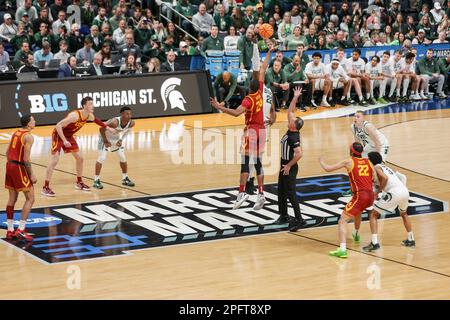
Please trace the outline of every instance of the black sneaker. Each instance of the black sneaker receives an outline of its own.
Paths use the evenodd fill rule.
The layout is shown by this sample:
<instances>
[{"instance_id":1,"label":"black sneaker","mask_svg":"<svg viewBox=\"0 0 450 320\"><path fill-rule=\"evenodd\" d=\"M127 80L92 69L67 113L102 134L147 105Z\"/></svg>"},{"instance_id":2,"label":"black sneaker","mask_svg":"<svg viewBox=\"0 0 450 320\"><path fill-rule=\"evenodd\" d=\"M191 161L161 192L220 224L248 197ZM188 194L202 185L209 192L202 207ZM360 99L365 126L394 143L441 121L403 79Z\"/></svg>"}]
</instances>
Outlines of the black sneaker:
<instances>
[{"instance_id":1,"label":"black sneaker","mask_svg":"<svg viewBox=\"0 0 450 320\"><path fill-rule=\"evenodd\" d=\"M311 101L311 107L312 105L311 109L313 110L315 110L319 107L318 106L314 100L313 98Z\"/></svg>"},{"instance_id":2,"label":"black sneaker","mask_svg":"<svg viewBox=\"0 0 450 320\"><path fill-rule=\"evenodd\" d=\"M390 96L392 97L387 97L387 100L391 102L397 102L398 100L398 98L394 96Z\"/></svg>"},{"instance_id":3,"label":"black sneaker","mask_svg":"<svg viewBox=\"0 0 450 320\"><path fill-rule=\"evenodd\" d=\"M406 97L400 97L397 102L400 103L405 103L406 101Z\"/></svg>"},{"instance_id":4,"label":"black sneaker","mask_svg":"<svg viewBox=\"0 0 450 320\"><path fill-rule=\"evenodd\" d=\"M248 195L253 195L255 194L254 177L253 177L247 181L245 189L245 193L250 194Z\"/></svg>"},{"instance_id":5,"label":"black sneaker","mask_svg":"<svg viewBox=\"0 0 450 320\"><path fill-rule=\"evenodd\" d=\"M306 112L307 111L305 107L303 106L302 106L298 109L302 112Z\"/></svg>"},{"instance_id":6,"label":"black sneaker","mask_svg":"<svg viewBox=\"0 0 450 320\"><path fill-rule=\"evenodd\" d=\"M415 247L415 242L414 240L410 240L406 239L408 240L403 240L402 243L403 246L408 247Z\"/></svg>"},{"instance_id":7,"label":"black sneaker","mask_svg":"<svg viewBox=\"0 0 450 320\"><path fill-rule=\"evenodd\" d=\"M340 104L345 105L343 106L348 106L352 104L349 99L345 99L341 101Z\"/></svg>"},{"instance_id":8,"label":"black sneaker","mask_svg":"<svg viewBox=\"0 0 450 320\"><path fill-rule=\"evenodd\" d=\"M333 99L331 99L328 101L331 107L335 107L336 105L336 101Z\"/></svg>"},{"instance_id":9,"label":"black sneaker","mask_svg":"<svg viewBox=\"0 0 450 320\"><path fill-rule=\"evenodd\" d=\"M288 224L290 223L290 219L288 217L284 216L279 215L281 216L275 221L272 223L277 225L284 224Z\"/></svg>"},{"instance_id":10,"label":"black sneaker","mask_svg":"<svg viewBox=\"0 0 450 320\"><path fill-rule=\"evenodd\" d=\"M368 104L368 102L364 100L360 100L359 105L362 106L367 106Z\"/></svg>"},{"instance_id":11,"label":"black sneaker","mask_svg":"<svg viewBox=\"0 0 450 320\"><path fill-rule=\"evenodd\" d=\"M134 182L133 182L128 178L130 177L126 177L126 178L122 180L122 185L129 186L129 187L133 187L135 186Z\"/></svg>"},{"instance_id":12,"label":"black sneaker","mask_svg":"<svg viewBox=\"0 0 450 320\"><path fill-rule=\"evenodd\" d=\"M297 231L307 224L305 220L303 219L299 220L297 219L295 224L291 227L289 229L290 232L295 232Z\"/></svg>"},{"instance_id":13,"label":"black sneaker","mask_svg":"<svg viewBox=\"0 0 450 320\"><path fill-rule=\"evenodd\" d=\"M377 103L374 98L370 98L368 99L367 100L368 104L373 105L377 104Z\"/></svg>"},{"instance_id":14,"label":"black sneaker","mask_svg":"<svg viewBox=\"0 0 450 320\"><path fill-rule=\"evenodd\" d=\"M370 244L364 247L363 246L363 250L367 252L371 252L379 249L380 247L381 246L377 243L378 244L374 244L371 242Z\"/></svg>"}]
</instances>

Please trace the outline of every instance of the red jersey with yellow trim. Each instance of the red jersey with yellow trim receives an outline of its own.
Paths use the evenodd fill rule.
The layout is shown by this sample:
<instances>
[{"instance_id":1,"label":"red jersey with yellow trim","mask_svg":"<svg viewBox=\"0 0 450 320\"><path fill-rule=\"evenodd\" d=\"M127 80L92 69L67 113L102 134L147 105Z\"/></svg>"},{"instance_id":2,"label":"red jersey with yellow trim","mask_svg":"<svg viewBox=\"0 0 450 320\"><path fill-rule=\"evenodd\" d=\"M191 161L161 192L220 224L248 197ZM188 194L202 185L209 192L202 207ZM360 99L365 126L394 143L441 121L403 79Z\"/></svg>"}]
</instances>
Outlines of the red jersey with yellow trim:
<instances>
[{"instance_id":1,"label":"red jersey with yellow trim","mask_svg":"<svg viewBox=\"0 0 450 320\"><path fill-rule=\"evenodd\" d=\"M69 115L74 112L77 113L78 117L77 121L69 124L63 128L63 131L64 135L67 139L70 138L84 126L87 122L88 118L84 119L83 118L80 110L76 110L71 112L67 115Z\"/></svg>"},{"instance_id":2,"label":"red jersey with yellow trim","mask_svg":"<svg viewBox=\"0 0 450 320\"><path fill-rule=\"evenodd\" d=\"M9 147L7 160L10 161L15 161L23 163L24 161L23 156L24 158L24 145L25 147L24 139L25 135L29 133L29 131L27 130L20 129L15 132L12 135Z\"/></svg>"},{"instance_id":3,"label":"red jersey with yellow trim","mask_svg":"<svg viewBox=\"0 0 450 320\"><path fill-rule=\"evenodd\" d=\"M354 194L358 192L365 191L373 192L373 168L369 160L364 158L351 157L353 163L352 168L348 173L351 186L352 193Z\"/></svg>"},{"instance_id":4,"label":"red jersey with yellow trim","mask_svg":"<svg viewBox=\"0 0 450 320\"><path fill-rule=\"evenodd\" d=\"M246 110L245 113L245 123L246 127L264 128L264 113L262 92L263 92L264 83L261 80L259 83L259 90L252 94L247 95L243 100L241 104Z\"/></svg>"}]
</instances>

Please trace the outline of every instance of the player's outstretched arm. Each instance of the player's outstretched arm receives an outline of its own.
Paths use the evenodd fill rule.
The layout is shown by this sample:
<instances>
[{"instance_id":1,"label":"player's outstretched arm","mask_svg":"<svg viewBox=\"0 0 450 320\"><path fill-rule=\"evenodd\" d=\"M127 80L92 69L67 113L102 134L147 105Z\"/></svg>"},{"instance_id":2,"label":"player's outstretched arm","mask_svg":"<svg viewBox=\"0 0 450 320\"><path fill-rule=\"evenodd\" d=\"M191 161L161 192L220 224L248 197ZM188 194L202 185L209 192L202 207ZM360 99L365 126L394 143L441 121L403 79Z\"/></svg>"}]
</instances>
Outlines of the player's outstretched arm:
<instances>
[{"instance_id":1,"label":"player's outstretched arm","mask_svg":"<svg viewBox=\"0 0 450 320\"><path fill-rule=\"evenodd\" d=\"M224 103L219 103L216 98L210 98L211 105L216 108L216 109L225 113L236 117L244 113L245 112L245 108L241 105L236 109L233 109L227 108L222 104Z\"/></svg>"},{"instance_id":2,"label":"player's outstretched arm","mask_svg":"<svg viewBox=\"0 0 450 320\"><path fill-rule=\"evenodd\" d=\"M269 65L271 58L271 54L274 50L274 46L271 44L269 45L269 49L267 52L264 60L260 68L258 80L264 82L265 80L265 74Z\"/></svg>"},{"instance_id":3,"label":"player's outstretched arm","mask_svg":"<svg viewBox=\"0 0 450 320\"><path fill-rule=\"evenodd\" d=\"M351 159L342 160L341 162L331 165L328 164L324 162L322 155L319 159L319 162L321 166L326 172L330 172L335 171L340 169L345 168L348 170L350 170L352 165L351 160Z\"/></svg>"}]
</instances>

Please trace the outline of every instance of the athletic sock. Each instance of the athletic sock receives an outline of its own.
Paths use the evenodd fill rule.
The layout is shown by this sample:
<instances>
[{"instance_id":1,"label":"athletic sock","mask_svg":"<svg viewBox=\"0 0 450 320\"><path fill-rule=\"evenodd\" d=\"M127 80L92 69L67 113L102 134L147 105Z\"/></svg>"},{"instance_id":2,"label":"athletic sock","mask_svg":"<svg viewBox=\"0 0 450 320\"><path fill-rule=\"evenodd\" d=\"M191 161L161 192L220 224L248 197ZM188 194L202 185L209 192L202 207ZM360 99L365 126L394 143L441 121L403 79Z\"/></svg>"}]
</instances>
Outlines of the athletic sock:
<instances>
[{"instance_id":1,"label":"athletic sock","mask_svg":"<svg viewBox=\"0 0 450 320\"><path fill-rule=\"evenodd\" d=\"M122 180L127 179L125 178L129 178L128 177L127 173L122 173Z\"/></svg>"},{"instance_id":2,"label":"athletic sock","mask_svg":"<svg viewBox=\"0 0 450 320\"><path fill-rule=\"evenodd\" d=\"M99 175L95 175L94 177L94 181L100 180L100 176Z\"/></svg>"},{"instance_id":3,"label":"athletic sock","mask_svg":"<svg viewBox=\"0 0 450 320\"><path fill-rule=\"evenodd\" d=\"M26 221L22 220L20 220L19 225L19 230L23 230L25 229Z\"/></svg>"},{"instance_id":4,"label":"athletic sock","mask_svg":"<svg viewBox=\"0 0 450 320\"><path fill-rule=\"evenodd\" d=\"M360 96L358 97L360 102L363 101L363 96Z\"/></svg>"},{"instance_id":5,"label":"athletic sock","mask_svg":"<svg viewBox=\"0 0 450 320\"><path fill-rule=\"evenodd\" d=\"M396 92L397 97L400 97L400 88L398 88L397 87Z\"/></svg>"},{"instance_id":6,"label":"athletic sock","mask_svg":"<svg viewBox=\"0 0 450 320\"><path fill-rule=\"evenodd\" d=\"M6 206L7 222L8 231L13 231L14 229L13 224L14 220L14 206Z\"/></svg>"},{"instance_id":7,"label":"athletic sock","mask_svg":"<svg viewBox=\"0 0 450 320\"><path fill-rule=\"evenodd\" d=\"M371 94L369 93L366 94L367 99L370 99L371 98Z\"/></svg>"},{"instance_id":8,"label":"athletic sock","mask_svg":"<svg viewBox=\"0 0 450 320\"><path fill-rule=\"evenodd\" d=\"M49 187L49 181L47 180L45 180L44 185L45 187Z\"/></svg>"},{"instance_id":9,"label":"athletic sock","mask_svg":"<svg viewBox=\"0 0 450 320\"><path fill-rule=\"evenodd\" d=\"M82 177L77 176L77 183L81 183L82 181Z\"/></svg>"},{"instance_id":10,"label":"athletic sock","mask_svg":"<svg viewBox=\"0 0 450 320\"><path fill-rule=\"evenodd\" d=\"M378 238L377 234L372 234L372 244L376 245L377 243L378 245Z\"/></svg>"},{"instance_id":11,"label":"athletic sock","mask_svg":"<svg viewBox=\"0 0 450 320\"><path fill-rule=\"evenodd\" d=\"M239 193L241 193L245 191L245 185L240 185L239 188Z\"/></svg>"},{"instance_id":12,"label":"athletic sock","mask_svg":"<svg viewBox=\"0 0 450 320\"><path fill-rule=\"evenodd\" d=\"M346 243L341 243L340 246L340 250L342 251L346 251Z\"/></svg>"},{"instance_id":13,"label":"athletic sock","mask_svg":"<svg viewBox=\"0 0 450 320\"><path fill-rule=\"evenodd\" d=\"M258 192L262 194L263 194L263 185L258 185Z\"/></svg>"},{"instance_id":14,"label":"athletic sock","mask_svg":"<svg viewBox=\"0 0 450 320\"><path fill-rule=\"evenodd\" d=\"M341 99L341 101L344 101L346 99L345 96L342 96Z\"/></svg>"},{"instance_id":15,"label":"athletic sock","mask_svg":"<svg viewBox=\"0 0 450 320\"><path fill-rule=\"evenodd\" d=\"M408 88L410 81L410 79L407 79L403 80L403 95L401 96L406 96Z\"/></svg>"},{"instance_id":16,"label":"athletic sock","mask_svg":"<svg viewBox=\"0 0 450 320\"><path fill-rule=\"evenodd\" d=\"M413 241L414 239L413 232L408 232L408 239L409 241Z\"/></svg>"}]
</instances>

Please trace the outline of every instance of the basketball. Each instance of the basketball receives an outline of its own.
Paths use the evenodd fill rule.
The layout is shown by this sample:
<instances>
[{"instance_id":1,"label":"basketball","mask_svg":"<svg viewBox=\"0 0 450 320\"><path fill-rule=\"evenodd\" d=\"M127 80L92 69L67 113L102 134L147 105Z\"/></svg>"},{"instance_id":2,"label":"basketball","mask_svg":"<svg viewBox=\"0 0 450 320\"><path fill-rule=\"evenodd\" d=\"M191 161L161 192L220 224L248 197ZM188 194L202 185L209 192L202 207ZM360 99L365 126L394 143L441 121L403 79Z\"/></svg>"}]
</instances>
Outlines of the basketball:
<instances>
[{"instance_id":1,"label":"basketball","mask_svg":"<svg viewBox=\"0 0 450 320\"><path fill-rule=\"evenodd\" d=\"M272 37L274 31L273 27L269 24L267 23L263 23L259 28L259 33L263 39L268 39L271 37Z\"/></svg>"}]
</instances>

